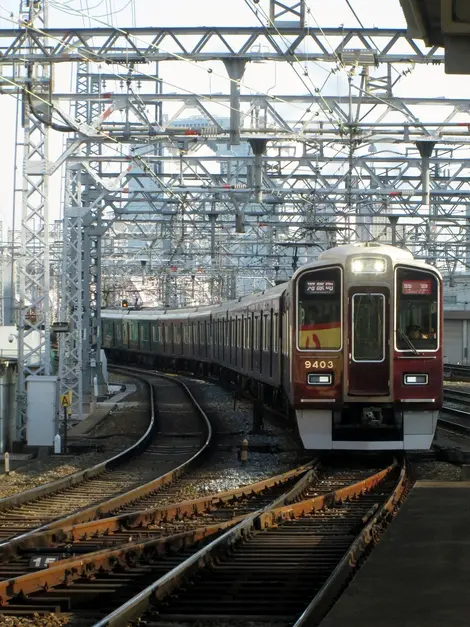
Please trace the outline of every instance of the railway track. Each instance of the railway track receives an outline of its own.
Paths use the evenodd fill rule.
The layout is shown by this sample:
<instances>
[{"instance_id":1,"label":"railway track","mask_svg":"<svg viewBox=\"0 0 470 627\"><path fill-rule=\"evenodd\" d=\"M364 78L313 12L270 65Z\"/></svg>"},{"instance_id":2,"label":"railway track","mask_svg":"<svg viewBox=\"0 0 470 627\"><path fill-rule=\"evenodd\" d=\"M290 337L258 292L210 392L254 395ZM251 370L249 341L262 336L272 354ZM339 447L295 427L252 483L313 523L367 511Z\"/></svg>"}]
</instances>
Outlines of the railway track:
<instances>
[{"instance_id":1,"label":"railway track","mask_svg":"<svg viewBox=\"0 0 470 627\"><path fill-rule=\"evenodd\" d=\"M148 429L136 444L110 459L94 467L40 487L0 500L0 554L11 551L12 545L23 540L35 531L58 528L95 519L126 506L136 510L151 506L156 500L155 493L163 487L174 482L198 462L209 449L212 435L211 425L206 415L183 383L171 377L155 374L136 377L148 384L150 416Z\"/></svg>"},{"instance_id":2,"label":"railway track","mask_svg":"<svg viewBox=\"0 0 470 627\"><path fill-rule=\"evenodd\" d=\"M122 508L127 511L117 515L88 522L40 532L30 535L23 540L10 544L10 551L4 551L0 565L0 580L22 577L56 562L75 556L76 557L105 549L113 549L121 545L132 542L145 542L149 540L196 529L202 526L208 526L226 522L241 517L266 505L295 484L299 492L306 486L315 482L318 473L317 461L282 474L231 490L181 502L175 502L171 493L165 495L165 491L160 492L160 500L168 500L167 505L135 512L129 508ZM29 579L23 577L22 586Z\"/></svg>"},{"instance_id":3,"label":"railway track","mask_svg":"<svg viewBox=\"0 0 470 627\"><path fill-rule=\"evenodd\" d=\"M454 407L445 404L439 417L439 426L444 429L466 435L470 435L470 412ZM453 403L458 404L463 407L470 407L470 391L450 389L444 389L444 402Z\"/></svg>"},{"instance_id":4,"label":"railway track","mask_svg":"<svg viewBox=\"0 0 470 627\"><path fill-rule=\"evenodd\" d=\"M370 468L327 468L319 479L304 473L301 482L266 506L264 502L254 501L252 505L260 505L256 512L246 510L239 516L170 536L125 545L58 561L42 571L0 583L0 600L3 614L26 615L39 609L61 611L68 617L71 627L94 625L127 625L128 620L139 618L147 609L145 620L149 626L157 620L173 621L209 617L242 618L260 620L267 617L295 620L307 609L315 592L320 590L333 571L341 566L331 593L350 575L350 567L373 541L373 531L392 514L405 487L405 470L394 464L373 473Z\"/></svg>"},{"instance_id":5,"label":"railway track","mask_svg":"<svg viewBox=\"0 0 470 627\"><path fill-rule=\"evenodd\" d=\"M463 365L459 364L444 364L444 376L449 379L455 380L466 381L470 381L470 366Z\"/></svg>"}]
</instances>

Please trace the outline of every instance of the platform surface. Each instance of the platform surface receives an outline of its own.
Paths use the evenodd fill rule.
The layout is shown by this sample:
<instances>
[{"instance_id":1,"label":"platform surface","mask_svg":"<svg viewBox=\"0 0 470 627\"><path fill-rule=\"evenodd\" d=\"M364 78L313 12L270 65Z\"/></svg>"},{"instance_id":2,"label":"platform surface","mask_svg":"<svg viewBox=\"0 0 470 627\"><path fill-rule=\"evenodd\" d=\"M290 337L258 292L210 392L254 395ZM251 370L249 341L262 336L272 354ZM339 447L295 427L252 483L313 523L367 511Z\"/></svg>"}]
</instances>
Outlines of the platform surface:
<instances>
[{"instance_id":1,"label":"platform surface","mask_svg":"<svg viewBox=\"0 0 470 627\"><path fill-rule=\"evenodd\" d=\"M343 595L321 623L321 627L469 627L470 617L470 482L423 482L417 483L409 495L396 518Z\"/></svg>"}]
</instances>

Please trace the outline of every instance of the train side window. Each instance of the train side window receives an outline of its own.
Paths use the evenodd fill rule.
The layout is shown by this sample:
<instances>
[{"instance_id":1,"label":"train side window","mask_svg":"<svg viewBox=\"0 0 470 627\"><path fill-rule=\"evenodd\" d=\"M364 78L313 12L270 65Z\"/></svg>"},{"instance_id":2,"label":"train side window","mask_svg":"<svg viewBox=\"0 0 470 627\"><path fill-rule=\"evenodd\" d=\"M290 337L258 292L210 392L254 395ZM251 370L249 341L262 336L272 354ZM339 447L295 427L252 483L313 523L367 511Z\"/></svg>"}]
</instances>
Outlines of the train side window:
<instances>
[{"instance_id":1,"label":"train side window","mask_svg":"<svg viewBox=\"0 0 470 627\"><path fill-rule=\"evenodd\" d=\"M146 342L146 344L149 340L149 332L148 323L146 322L142 322L141 325L141 338L142 342Z\"/></svg>"},{"instance_id":2,"label":"train side window","mask_svg":"<svg viewBox=\"0 0 470 627\"><path fill-rule=\"evenodd\" d=\"M138 323L135 321L130 321L129 324L129 328L130 326L129 332L130 340L134 342L138 342Z\"/></svg>"},{"instance_id":3,"label":"train side window","mask_svg":"<svg viewBox=\"0 0 470 627\"><path fill-rule=\"evenodd\" d=\"M279 315L278 313L274 313L273 320L273 353L277 353L279 349Z\"/></svg>"},{"instance_id":4,"label":"train side window","mask_svg":"<svg viewBox=\"0 0 470 627\"><path fill-rule=\"evenodd\" d=\"M119 321L117 321L115 325L116 335L116 340L120 342L122 341L122 323Z\"/></svg>"},{"instance_id":5,"label":"train side window","mask_svg":"<svg viewBox=\"0 0 470 627\"><path fill-rule=\"evenodd\" d=\"M283 311L283 324L282 347L282 352L285 356L289 354L289 311Z\"/></svg>"}]
</instances>

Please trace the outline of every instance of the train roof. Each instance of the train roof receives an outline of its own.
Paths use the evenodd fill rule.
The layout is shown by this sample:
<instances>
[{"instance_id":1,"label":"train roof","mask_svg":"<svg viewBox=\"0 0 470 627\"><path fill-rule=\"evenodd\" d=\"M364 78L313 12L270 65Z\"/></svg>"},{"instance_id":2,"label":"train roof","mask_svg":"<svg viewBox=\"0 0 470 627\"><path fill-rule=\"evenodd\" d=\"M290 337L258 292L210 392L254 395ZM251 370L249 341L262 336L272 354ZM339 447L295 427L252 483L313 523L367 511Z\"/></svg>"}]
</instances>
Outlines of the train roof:
<instances>
[{"instance_id":1,"label":"train roof","mask_svg":"<svg viewBox=\"0 0 470 627\"><path fill-rule=\"evenodd\" d=\"M297 277L299 273L310 267L316 268L322 265L338 263L344 265L349 257L353 255L382 255L387 256L391 259L393 266L400 264L404 264L419 267L434 272L441 278L440 272L435 267L420 260L415 260L413 254L407 250L393 246L372 242L358 242L335 247L324 251L320 254L315 262L303 266L297 270L293 278Z\"/></svg>"},{"instance_id":2,"label":"train roof","mask_svg":"<svg viewBox=\"0 0 470 627\"><path fill-rule=\"evenodd\" d=\"M173 309L167 308L145 308L137 310L129 309L102 309L101 315L102 319L115 319L144 320L157 318L185 319L189 316L196 319L198 315L204 316L226 311L229 308L236 309L238 304L241 307L259 304L260 300L266 300L278 297L283 293L286 288L286 283L265 289L265 290L213 305Z\"/></svg>"},{"instance_id":3,"label":"train roof","mask_svg":"<svg viewBox=\"0 0 470 627\"><path fill-rule=\"evenodd\" d=\"M395 263L404 262L409 262L414 260L413 255L407 250L384 244L372 242L358 242L360 243L347 244L326 250L318 256L318 261L324 261L332 259L336 261L346 259L352 255L360 254L381 255L388 255Z\"/></svg>"}]
</instances>

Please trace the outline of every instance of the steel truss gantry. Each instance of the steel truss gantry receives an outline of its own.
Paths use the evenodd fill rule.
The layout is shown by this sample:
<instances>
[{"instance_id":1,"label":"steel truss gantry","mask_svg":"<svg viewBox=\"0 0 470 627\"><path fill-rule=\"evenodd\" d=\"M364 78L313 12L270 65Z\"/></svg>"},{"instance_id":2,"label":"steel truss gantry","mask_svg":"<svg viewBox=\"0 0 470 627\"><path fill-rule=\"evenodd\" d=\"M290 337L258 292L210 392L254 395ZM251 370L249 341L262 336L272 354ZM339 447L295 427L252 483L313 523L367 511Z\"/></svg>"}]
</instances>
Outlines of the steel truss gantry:
<instances>
[{"instance_id":1,"label":"steel truss gantry","mask_svg":"<svg viewBox=\"0 0 470 627\"><path fill-rule=\"evenodd\" d=\"M29 79L21 69L26 62L36 72L47 64L69 64L78 82L75 92L51 92L48 73L37 86L50 108L45 124L53 122L68 126L70 141L64 154L43 172L67 165L64 234L64 284L61 315L71 322L71 333L64 337L61 365L62 388L74 389L78 416L92 383L92 368L101 347L98 329L101 261L105 302L110 305L130 293L150 304L181 305L219 300L287 278L297 265L315 256L323 247L357 238L396 241L451 273L466 256L469 242L467 223L470 172L469 106L467 100L396 96L398 85L406 73L423 64L444 64L443 51L411 40L405 32L387 29L315 28L305 26L304 0L269 0L269 26L231 27L49 29L23 17L20 28L0 30L0 92L31 92ZM262 62L303 63L308 88L303 94L276 90L267 94L243 85L247 64ZM199 63L209 73L211 61L222 61L230 81L224 93L189 93L166 83L160 68L168 63ZM307 74L314 63L329 63L330 74L341 73L349 89L344 97L321 93ZM63 107L74 103L74 114Z\"/></svg>"}]
</instances>

